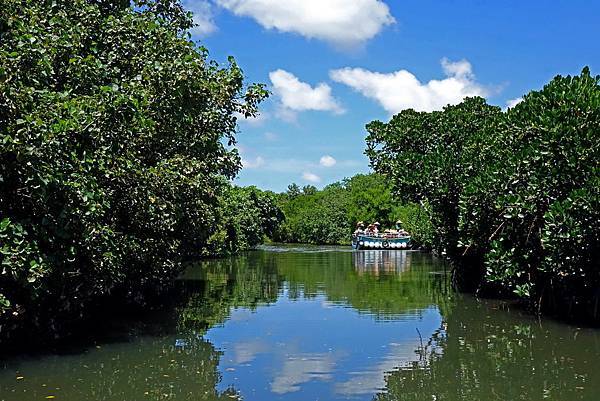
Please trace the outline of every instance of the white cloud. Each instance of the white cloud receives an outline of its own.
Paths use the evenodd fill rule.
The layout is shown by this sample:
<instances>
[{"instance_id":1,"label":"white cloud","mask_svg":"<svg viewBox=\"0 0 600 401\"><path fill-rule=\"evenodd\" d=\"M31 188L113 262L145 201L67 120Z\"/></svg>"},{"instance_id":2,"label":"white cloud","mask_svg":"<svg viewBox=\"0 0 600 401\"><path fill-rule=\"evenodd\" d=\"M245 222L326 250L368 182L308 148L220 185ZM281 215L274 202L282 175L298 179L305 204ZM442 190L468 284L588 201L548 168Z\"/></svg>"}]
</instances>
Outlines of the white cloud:
<instances>
[{"instance_id":1,"label":"white cloud","mask_svg":"<svg viewBox=\"0 0 600 401\"><path fill-rule=\"evenodd\" d=\"M246 117L241 113L235 112L234 115L237 119L238 123L243 124L247 124L251 126L261 126L268 120L269 116L266 112L261 112L255 116L253 117Z\"/></svg>"},{"instance_id":2,"label":"white cloud","mask_svg":"<svg viewBox=\"0 0 600 401\"><path fill-rule=\"evenodd\" d=\"M277 141L279 138L280 137L276 134L272 132L265 132L263 136L264 136L265 140L272 142Z\"/></svg>"},{"instance_id":3,"label":"white cloud","mask_svg":"<svg viewBox=\"0 0 600 401\"><path fill-rule=\"evenodd\" d=\"M339 103L333 97L331 93L331 87L325 83L321 83L313 88L308 84L299 80L295 75L281 69L269 73L270 80L273 86L273 90L280 100L280 116L287 120L294 119L296 112L311 110L320 111L329 111L335 114L341 114L345 112Z\"/></svg>"},{"instance_id":4,"label":"white cloud","mask_svg":"<svg viewBox=\"0 0 600 401\"><path fill-rule=\"evenodd\" d=\"M518 97L520 98L511 99L506 102L507 109L508 108L512 108L516 106L518 104L523 101L523 99L522 97Z\"/></svg>"},{"instance_id":5,"label":"white cloud","mask_svg":"<svg viewBox=\"0 0 600 401\"><path fill-rule=\"evenodd\" d=\"M193 21L196 25L191 29L191 33L198 36L203 37L207 36L217 30L214 20L213 7L207 0L184 0L182 3L183 7L193 13Z\"/></svg>"},{"instance_id":6,"label":"white cloud","mask_svg":"<svg viewBox=\"0 0 600 401\"><path fill-rule=\"evenodd\" d=\"M334 166L337 162L336 159L331 156L327 155L321 156L319 164L324 167L330 167Z\"/></svg>"},{"instance_id":7,"label":"white cloud","mask_svg":"<svg viewBox=\"0 0 600 401\"><path fill-rule=\"evenodd\" d=\"M231 11L236 15L251 17L266 29L274 29L281 32L296 33L308 38L323 40L343 48L349 48L361 45L375 36L386 26L395 22L387 5L381 0L247 0L214 0L217 4Z\"/></svg>"},{"instance_id":8,"label":"white cloud","mask_svg":"<svg viewBox=\"0 0 600 401\"><path fill-rule=\"evenodd\" d=\"M442 58L441 63L442 67L446 75L450 77L454 76L457 77L463 77L469 79L473 79L472 67L470 63L465 59L455 62L450 61L446 58Z\"/></svg>"},{"instance_id":9,"label":"white cloud","mask_svg":"<svg viewBox=\"0 0 600 401\"><path fill-rule=\"evenodd\" d=\"M314 183L319 183L321 182L321 178L317 175L313 173L307 171L302 174L302 179L304 179L306 181Z\"/></svg>"},{"instance_id":10,"label":"white cloud","mask_svg":"<svg viewBox=\"0 0 600 401\"><path fill-rule=\"evenodd\" d=\"M401 70L390 73L382 73L374 72L360 68L347 68L330 71L331 80L345 84L367 97L378 101L387 112L394 114L405 109L413 108L418 111L427 111L440 110L446 105L459 103L467 96L488 96L488 91L483 86L476 82L471 65L467 60L452 62L444 58L441 62L446 78L439 80L432 80L426 83L419 81L414 74L406 70Z\"/></svg>"},{"instance_id":11,"label":"white cloud","mask_svg":"<svg viewBox=\"0 0 600 401\"><path fill-rule=\"evenodd\" d=\"M259 156L258 156L253 159L247 159L243 157L242 158L242 163L243 167L249 169L253 169L261 167L265 164L265 161L263 157Z\"/></svg>"}]
</instances>

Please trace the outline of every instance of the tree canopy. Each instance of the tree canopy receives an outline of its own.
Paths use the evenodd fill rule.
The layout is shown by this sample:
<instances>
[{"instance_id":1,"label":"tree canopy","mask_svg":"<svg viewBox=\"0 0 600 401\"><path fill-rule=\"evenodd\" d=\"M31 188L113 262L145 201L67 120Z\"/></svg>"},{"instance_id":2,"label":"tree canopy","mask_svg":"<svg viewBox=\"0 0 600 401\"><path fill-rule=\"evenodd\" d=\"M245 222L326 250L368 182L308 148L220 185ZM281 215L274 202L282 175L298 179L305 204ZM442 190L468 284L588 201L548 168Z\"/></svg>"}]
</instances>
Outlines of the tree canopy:
<instances>
[{"instance_id":1,"label":"tree canopy","mask_svg":"<svg viewBox=\"0 0 600 401\"><path fill-rule=\"evenodd\" d=\"M505 112L479 98L471 98L441 111L422 113L406 110L393 117L388 123L376 121L368 124L367 153L375 170L390 179L398 196L428 205L435 234L434 243L437 249L456 262L458 276L462 282L481 290L494 285L496 290L507 290L532 301L539 307L598 318L600 275L598 266L600 247L600 77L594 77L586 67L579 76L556 77L541 90L528 93L522 102Z\"/></svg>"},{"instance_id":2,"label":"tree canopy","mask_svg":"<svg viewBox=\"0 0 600 401\"><path fill-rule=\"evenodd\" d=\"M273 240L283 242L321 244L349 244L350 236L359 221L372 223L378 221L385 227L392 227L398 219L402 220L417 242L422 245L430 245L430 228L426 212L418 205L397 201L392 195L391 186L381 174L358 174L350 178L328 185L320 191L311 186L306 186L302 189L296 184L290 184L287 192L279 195L278 203L285 216L285 221L274 231Z\"/></svg>"},{"instance_id":3,"label":"tree canopy","mask_svg":"<svg viewBox=\"0 0 600 401\"><path fill-rule=\"evenodd\" d=\"M78 319L91 299L121 291L136 294L148 286L171 279L180 269L182 260L237 246L214 246L215 236L227 211L223 203L231 191L229 181L241 168L239 153L232 147L236 142L236 115L253 116L267 93L262 84L244 85L242 71L231 57L225 67L209 59L208 51L190 40L191 17L177 1L142 0L126 1L82 0L0 0L0 245L2 268L0 283L0 322L2 334L26 320L51 331L73 319ZM256 243L256 238L244 240L246 244Z\"/></svg>"}]
</instances>

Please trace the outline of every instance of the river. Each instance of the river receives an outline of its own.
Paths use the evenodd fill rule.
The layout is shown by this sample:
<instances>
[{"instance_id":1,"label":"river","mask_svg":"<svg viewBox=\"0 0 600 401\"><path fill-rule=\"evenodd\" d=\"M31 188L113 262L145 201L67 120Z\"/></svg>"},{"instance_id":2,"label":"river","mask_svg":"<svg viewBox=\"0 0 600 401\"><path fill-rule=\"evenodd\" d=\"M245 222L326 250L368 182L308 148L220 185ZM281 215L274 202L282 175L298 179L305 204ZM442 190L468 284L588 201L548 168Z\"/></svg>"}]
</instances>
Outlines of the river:
<instances>
[{"instance_id":1,"label":"river","mask_svg":"<svg viewBox=\"0 0 600 401\"><path fill-rule=\"evenodd\" d=\"M536 318L505 301L480 300L450 290L444 263L427 254L407 251L357 251L336 247L267 247L232 258L202 262L192 265L176 283L182 298L170 306L120 324L107 323L108 330L101 336L92 335L74 347L2 360L0 367L0 400L19 401L52 399L70 401L119 400L242 400L255 401L284 400L420 400L424 401L457 400L600 400L600 331Z\"/></svg>"}]
</instances>

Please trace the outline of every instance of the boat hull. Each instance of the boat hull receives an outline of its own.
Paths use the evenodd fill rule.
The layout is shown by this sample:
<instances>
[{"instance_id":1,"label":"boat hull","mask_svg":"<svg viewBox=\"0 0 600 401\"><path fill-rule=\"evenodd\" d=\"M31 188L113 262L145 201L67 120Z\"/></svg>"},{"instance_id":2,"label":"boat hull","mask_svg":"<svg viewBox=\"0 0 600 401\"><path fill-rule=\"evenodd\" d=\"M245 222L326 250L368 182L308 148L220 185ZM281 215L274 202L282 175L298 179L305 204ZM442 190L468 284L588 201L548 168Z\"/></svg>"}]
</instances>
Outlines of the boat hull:
<instances>
[{"instance_id":1,"label":"boat hull","mask_svg":"<svg viewBox=\"0 0 600 401\"><path fill-rule=\"evenodd\" d=\"M395 249L407 249L410 247L410 243L411 237L409 236L388 238L384 237L376 237L363 235L353 236L352 243L352 248L357 250L366 249L380 249L384 250Z\"/></svg>"}]
</instances>

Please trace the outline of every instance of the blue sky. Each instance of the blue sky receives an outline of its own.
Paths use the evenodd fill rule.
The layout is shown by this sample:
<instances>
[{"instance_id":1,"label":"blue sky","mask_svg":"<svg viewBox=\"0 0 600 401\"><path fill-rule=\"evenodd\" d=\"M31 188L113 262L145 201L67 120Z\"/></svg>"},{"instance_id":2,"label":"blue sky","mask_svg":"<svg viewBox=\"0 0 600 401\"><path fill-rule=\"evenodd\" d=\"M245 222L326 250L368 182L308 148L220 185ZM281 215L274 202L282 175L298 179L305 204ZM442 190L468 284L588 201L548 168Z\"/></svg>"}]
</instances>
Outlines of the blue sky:
<instances>
[{"instance_id":1,"label":"blue sky","mask_svg":"<svg viewBox=\"0 0 600 401\"><path fill-rule=\"evenodd\" d=\"M239 185L256 185L261 188L282 191L292 182L321 186L369 170L364 153L365 124L375 119L386 120L394 113L409 107L421 110L439 109L445 104L458 102L464 95L482 95L491 103L505 107L532 89L538 89L557 74L577 74L587 64L595 74L600 73L600 2L584 1L451 1L415 0L411 1L373 0L183 0L184 5L193 12L198 25L193 36L209 49L212 58L224 63L231 54L243 69L248 81L266 83L273 94L261 107L261 119L240 122L239 144L245 167L235 182Z\"/></svg>"}]
</instances>

